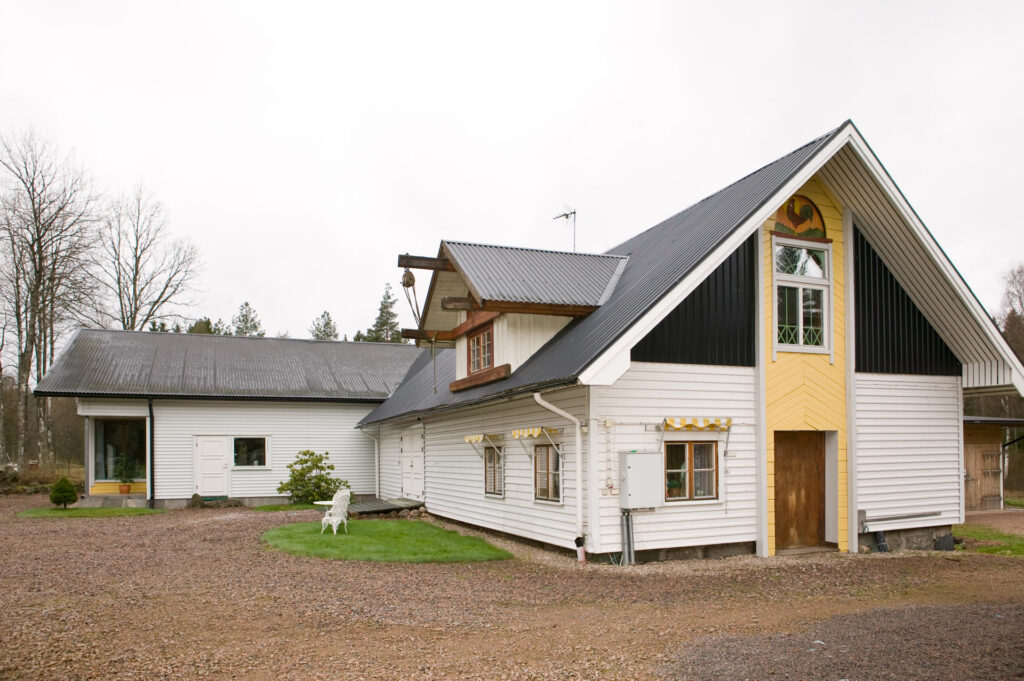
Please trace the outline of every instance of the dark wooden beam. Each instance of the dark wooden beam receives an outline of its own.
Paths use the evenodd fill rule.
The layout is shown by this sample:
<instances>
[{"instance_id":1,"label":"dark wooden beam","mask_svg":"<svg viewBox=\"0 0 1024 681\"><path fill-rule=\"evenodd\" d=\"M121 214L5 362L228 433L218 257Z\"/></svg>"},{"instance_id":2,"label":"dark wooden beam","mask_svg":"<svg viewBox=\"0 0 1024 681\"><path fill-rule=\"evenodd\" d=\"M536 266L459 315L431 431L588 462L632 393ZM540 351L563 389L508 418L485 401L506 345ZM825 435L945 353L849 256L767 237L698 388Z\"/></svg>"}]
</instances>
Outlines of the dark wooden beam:
<instances>
[{"instance_id":1,"label":"dark wooden beam","mask_svg":"<svg viewBox=\"0 0 1024 681\"><path fill-rule=\"evenodd\" d=\"M444 271L455 271L451 261L445 258L441 258L422 256L413 256L408 254L398 255L398 266L403 268L422 269Z\"/></svg>"},{"instance_id":2,"label":"dark wooden beam","mask_svg":"<svg viewBox=\"0 0 1024 681\"><path fill-rule=\"evenodd\" d=\"M454 338L458 338L490 322L500 314L496 312L478 312L470 316L466 321L452 329L450 333L452 334Z\"/></svg>"},{"instance_id":3,"label":"dark wooden beam","mask_svg":"<svg viewBox=\"0 0 1024 681\"><path fill-rule=\"evenodd\" d=\"M479 372L458 380L451 382L448 389L452 392L456 392L506 378L511 374L510 364L504 364L499 366Z\"/></svg>"},{"instance_id":4,"label":"dark wooden beam","mask_svg":"<svg viewBox=\"0 0 1024 681\"><path fill-rule=\"evenodd\" d=\"M482 310L506 313L569 316L574 317L585 316L596 310L598 306L513 302L485 300L481 306Z\"/></svg>"},{"instance_id":5,"label":"dark wooden beam","mask_svg":"<svg viewBox=\"0 0 1024 681\"><path fill-rule=\"evenodd\" d=\"M471 310L480 309L479 305L470 297L465 297L443 296L441 302L441 308L444 310Z\"/></svg>"},{"instance_id":6,"label":"dark wooden beam","mask_svg":"<svg viewBox=\"0 0 1024 681\"><path fill-rule=\"evenodd\" d=\"M401 329L402 338L423 341L453 341L456 337L451 330L432 330L410 329Z\"/></svg>"}]
</instances>

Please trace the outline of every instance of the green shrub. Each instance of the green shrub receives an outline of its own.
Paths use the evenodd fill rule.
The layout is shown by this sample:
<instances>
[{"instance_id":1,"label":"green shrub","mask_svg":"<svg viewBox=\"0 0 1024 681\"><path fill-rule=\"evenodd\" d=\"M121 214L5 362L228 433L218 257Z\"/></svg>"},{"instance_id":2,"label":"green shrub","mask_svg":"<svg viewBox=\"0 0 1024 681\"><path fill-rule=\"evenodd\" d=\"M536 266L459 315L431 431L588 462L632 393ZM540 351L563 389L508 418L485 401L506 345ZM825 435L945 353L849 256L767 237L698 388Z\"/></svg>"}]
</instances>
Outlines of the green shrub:
<instances>
[{"instance_id":1,"label":"green shrub","mask_svg":"<svg viewBox=\"0 0 1024 681\"><path fill-rule=\"evenodd\" d=\"M50 500L55 506L62 506L66 509L68 504L74 504L78 499L78 495L74 486L67 477L62 477L52 485L49 496Z\"/></svg>"},{"instance_id":2,"label":"green shrub","mask_svg":"<svg viewBox=\"0 0 1024 681\"><path fill-rule=\"evenodd\" d=\"M329 500L342 487L350 488L348 481L335 478L330 474L335 468L327 459L329 453L320 454L309 450L299 452L294 462L288 465L289 479L279 485L277 492L291 494L293 503L311 503L318 500Z\"/></svg>"}]
</instances>

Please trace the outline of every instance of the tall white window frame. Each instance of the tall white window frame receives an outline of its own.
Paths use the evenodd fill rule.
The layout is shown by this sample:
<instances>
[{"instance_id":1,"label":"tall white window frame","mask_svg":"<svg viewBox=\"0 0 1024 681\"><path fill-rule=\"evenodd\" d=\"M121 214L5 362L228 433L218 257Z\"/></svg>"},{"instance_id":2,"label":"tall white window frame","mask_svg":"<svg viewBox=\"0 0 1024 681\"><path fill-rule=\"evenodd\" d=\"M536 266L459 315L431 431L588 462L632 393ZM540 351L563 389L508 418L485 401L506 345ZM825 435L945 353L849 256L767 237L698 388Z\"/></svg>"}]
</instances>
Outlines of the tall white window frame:
<instances>
[{"instance_id":1,"label":"tall white window frame","mask_svg":"<svg viewBox=\"0 0 1024 681\"><path fill-rule=\"evenodd\" d=\"M782 237L773 235L771 246L772 278L772 316L773 360L778 351L833 355L834 350L832 341L833 311L832 289L833 275L833 256L831 241L824 241ZM777 254L782 246L823 252L825 261L822 267L822 277L783 273L779 271ZM797 290L797 301L798 307L796 337L797 343L784 342L780 337L779 298L780 287L793 288ZM804 291L820 291L822 302L821 345L805 343L804 314Z\"/></svg>"}]
</instances>

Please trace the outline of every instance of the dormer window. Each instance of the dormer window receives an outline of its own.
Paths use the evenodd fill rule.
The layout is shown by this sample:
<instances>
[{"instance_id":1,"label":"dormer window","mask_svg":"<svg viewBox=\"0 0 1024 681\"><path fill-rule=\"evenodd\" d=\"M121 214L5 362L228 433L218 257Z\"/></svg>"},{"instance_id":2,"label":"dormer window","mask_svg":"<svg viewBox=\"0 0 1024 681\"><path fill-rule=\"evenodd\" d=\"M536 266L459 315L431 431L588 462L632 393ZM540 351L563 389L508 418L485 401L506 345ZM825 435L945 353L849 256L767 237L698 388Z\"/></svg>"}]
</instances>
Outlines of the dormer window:
<instances>
[{"instance_id":1,"label":"dormer window","mask_svg":"<svg viewBox=\"0 0 1024 681\"><path fill-rule=\"evenodd\" d=\"M489 324L467 337L468 345L468 371L470 375L492 368L494 364L493 326Z\"/></svg>"}]
</instances>

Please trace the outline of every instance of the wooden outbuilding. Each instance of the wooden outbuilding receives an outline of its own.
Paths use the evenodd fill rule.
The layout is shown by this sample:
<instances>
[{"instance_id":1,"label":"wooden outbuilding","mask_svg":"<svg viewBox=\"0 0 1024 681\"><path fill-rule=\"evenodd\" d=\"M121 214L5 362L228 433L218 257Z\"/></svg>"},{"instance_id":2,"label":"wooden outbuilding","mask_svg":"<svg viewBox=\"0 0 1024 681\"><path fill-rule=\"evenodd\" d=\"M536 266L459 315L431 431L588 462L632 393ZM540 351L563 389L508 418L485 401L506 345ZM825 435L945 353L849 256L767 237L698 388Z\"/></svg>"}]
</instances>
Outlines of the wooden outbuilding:
<instances>
[{"instance_id":1,"label":"wooden outbuilding","mask_svg":"<svg viewBox=\"0 0 1024 681\"><path fill-rule=\"evenodd\" d=\"M1005 447L1020 437L1024 428L1024 419L993 417L965 416L964 421L964 450L965 454L964 489L966 512L1003 509L1003 491L1008 462Z\"/></svg>"}]
</instances>

